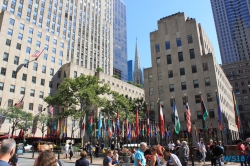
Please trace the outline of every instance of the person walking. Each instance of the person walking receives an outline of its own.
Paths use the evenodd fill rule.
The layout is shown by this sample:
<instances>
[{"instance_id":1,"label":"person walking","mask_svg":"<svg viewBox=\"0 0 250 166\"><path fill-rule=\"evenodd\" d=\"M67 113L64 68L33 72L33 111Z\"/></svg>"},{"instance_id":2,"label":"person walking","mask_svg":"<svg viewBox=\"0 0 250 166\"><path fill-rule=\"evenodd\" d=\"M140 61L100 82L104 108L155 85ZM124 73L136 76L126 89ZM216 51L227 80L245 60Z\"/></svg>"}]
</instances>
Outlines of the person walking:
<instances>
[{"instance_id":1,"label":"person walking","mask_svg":"<svg viewBox=\"0 0 250 166\"><path fill-rule=\"evenodd\" d=\"M89 166L89 161L87 160L86 159L87 154L86 151L82 151L80 154L81 158L77 160L76 161L75 166Z\"/></svg>"},{"instance_id":2,"label":"person walking","mask_svg":"<svg viewBox=\"0 0 250 166\"><path fill-rule=\"evenodd\" d=\"M35 166L58 166L57 163L57 161L54 153L50 150L46 150L42 152L39 156L37 161L37 165Z\"/></svg>"},{"instance_id":3,"label":"person walking","mask_svg":"<svg viewBox=\"0 0 250 166\"><path fill-rule=\"evenodd\" d=\"M103 160L103 166L115 166L113 165L112 164L112 158L111 158L113 154L114 153L110 150L107 151L107 155Z\"/></svg>"},{"instance_id":4,"label":"person walking","mask_svg":"<svg viewBox=\"0 0 250 166\"><path fill-rule=\"evenodd\" d=\"M245 145L244 145L242 140L240 139L238 144L236 145L236 149L238 153L240 159L244 158L244 162L243 160L240 160L241 166L243 166L243 164L246 166L247 166L246 161L246 157L245 159L246 152Z\"/></svg>"},{"instance_id":5,"label":"person walking","mask_svg":"<svg viewBox=\"0 0 250 166\"><path fill-rule=\"evenodd\" d=\"M188 165L187 162L188 164L189 152L189 147L187 146L187 142L186 141L182 141L182 144L179 150L179 158L181 162L182 166L187 166Z\"/></svg>"},{"instance_id":6,"label":"person walking","mask_svg":"<svg viewBox=\"0 0 250 166\"><path fill-rule=\"evenodd\" d=\"M71 141L69 144L69 157L70 161L73 156L73 149Z\"/></svg>"},{"instance_id":7,"label":"person walking","mask_svg":"<svg viewBox=\"0 0 250 166\"><path fill-rule=\"evenodd\" d=\"M171 153L171 151L169 147L166 147L164 153L165 151L165 153L169 158L170 156L170 162L169 160L168 165L170 165L173 166L171 165L178 166L182 166L181 162L177 156L175 154Z\"/></svg>"},{"instance_id":8,"label":"person walking","mask_svg":"<svg viewBox=\"0 0 250 166\"><path fill-rule=\"evenodd\" d=\"M196 155L198 159L199 163L202 158L202 155L200 151L199 152L200 143L197 139L196 142L196 146L195 151L196 149Z\"/></svg>"},{"instance_id":9,"label":"person walking","mask_svg":"<svg viewBox=\"0 0 250 166\"><path fill-rule=\"evenodd\" d=\"M182 145L178 139L176 142L176 144L174 148L174 152L178 157L179 155L179 149Z\"/></svg>"},{"instance_id":10,"label":"person walking","mask_svg":"<svg viewBox=\"0 0 250 166\"><path fill-rule=\"evenodd\" d=\"M139 149L136 151L135 156L134 162L134 166L146 166L146 160L144 156L144 152L145 152L147 148L147 144L145 142L141 142L140 145Z\"/></svg>"},{"instance_id":11,"label":"person walking","mask_svg":"<svg viewBox=\"0 0 250 166\"><path fill-rule=\"evenodd\" d=\"M202 156L201 163L202 161L205 165L206 152L208 151L206 151L206 147L205 147L203 139L202 139L200 143L199 151L201 152Z\"/></svg>"},{"instance_id":12,"label":"person walking","mask_svg":"<svg viewBox=\"0 0 250 166\"><path fill-rule=\"evenodd\" d=\"M221 155L223 154L223 150L220 146L219 143L218 145L216 141L214 141L214 145L212 153L213 153L213 157L215 158L215 166L216 166L216 159L218 161L219 165L220 166L222 166L221 161Z\"/></svg>"},{"instance_id":13,"label":"person walking","mask_svg":"<svg viewBox=\"0 0 250 166\"><path fill-rule=\"evenodd\" d=\"M0 166L11 166L8 163L9 161L15 153L16 145L16 143L14 139L5 139L1 142L0 155Z\"/></svg>"},{"instance_id":14,"label":"person walking","mask_svg":"<svg viewBox=\"0 0 250 166\"><path fill-rule=\"evenodd\" d=\"M112 165L116 164L117 162L118 164L119 159L118 161L119 157L118 152L115 150L112 157Z\"/></svg>"},{"instance_id":15,"label":"person walking","mask_svg":"<svg viewBox=\"0 0 250 166\"><path fill-rule=\"evenodd\" d=\"M98 142L96 142L95 149L95 155L97 159L99 156L99 151L100 147Z\"/></svg>"},{"instance_id":16,"label":"person walking","mask_svg":"<svg viewBox=\"0 0 250 166\"><path fill-rule=\"evenodd\" d=\"M172 152L173 152L175 145L173 141L171 141L168 145L168 146L171 151Z\"/></svg>"},{"instance_id":17,"label":"person walking","mask_svg":"<svg viewBox=\"0 0 250 166\"><path fill-rule=\"evenodd\" d=\"M65 151L66 159L67 159L69 152L69 144L67 142L65 146Z\"/></svg>"},{"instance_id":18,"label":"person walking","mask_svg":"<svg viewBox=\"0 0 250 166\"><path fill-rule=\"evenodd\" d=\"M150 165L148 166L155 166L160 165L160 160L157 153L157 146L152 146L154 147L151 147L150 151L152 155L152 160L151 158Z\"/></svg>"}]
</instances>

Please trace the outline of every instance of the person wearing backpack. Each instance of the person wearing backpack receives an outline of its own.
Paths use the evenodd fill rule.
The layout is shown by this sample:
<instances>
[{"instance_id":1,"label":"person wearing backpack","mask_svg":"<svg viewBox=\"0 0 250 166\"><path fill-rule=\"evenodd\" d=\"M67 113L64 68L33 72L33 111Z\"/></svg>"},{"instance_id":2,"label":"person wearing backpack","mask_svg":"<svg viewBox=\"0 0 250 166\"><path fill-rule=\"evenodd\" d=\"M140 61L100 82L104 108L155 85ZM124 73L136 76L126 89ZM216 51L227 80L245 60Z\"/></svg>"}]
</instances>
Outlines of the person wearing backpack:
<instances>
[{"instance_id":1,"label":"person wearing backpack","mask_svg":"<svg viewBox=\"0 0 250 166\"><path fill-rule=\"evenodd\" d=\"M215 158L215 166L216 164L216 158L218 160L219 166L223 165L221 163L221 155L223 154L223 150L219 144L218 145L216 141L214 141L214 147L212 151L213 155L213 158Z\"/></svg>"}]
</instances>

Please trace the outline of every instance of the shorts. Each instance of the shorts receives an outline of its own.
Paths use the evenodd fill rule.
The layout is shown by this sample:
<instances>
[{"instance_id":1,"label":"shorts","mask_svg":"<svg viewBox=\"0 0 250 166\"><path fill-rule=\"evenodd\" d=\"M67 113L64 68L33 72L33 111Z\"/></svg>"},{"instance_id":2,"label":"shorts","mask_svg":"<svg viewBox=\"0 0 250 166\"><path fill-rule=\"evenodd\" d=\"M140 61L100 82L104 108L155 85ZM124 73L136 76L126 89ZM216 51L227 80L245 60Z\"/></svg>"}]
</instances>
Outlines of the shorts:
<instances>
[{"instance_id":1,"label":"shorts","mask_svg":"<svg viewBox=\"0 0 250 166\"><path fill-rule=\"evenodd\" d=\"M69 154L69 150L65 150L65 154Z\"/></svg>"}]
</instances>

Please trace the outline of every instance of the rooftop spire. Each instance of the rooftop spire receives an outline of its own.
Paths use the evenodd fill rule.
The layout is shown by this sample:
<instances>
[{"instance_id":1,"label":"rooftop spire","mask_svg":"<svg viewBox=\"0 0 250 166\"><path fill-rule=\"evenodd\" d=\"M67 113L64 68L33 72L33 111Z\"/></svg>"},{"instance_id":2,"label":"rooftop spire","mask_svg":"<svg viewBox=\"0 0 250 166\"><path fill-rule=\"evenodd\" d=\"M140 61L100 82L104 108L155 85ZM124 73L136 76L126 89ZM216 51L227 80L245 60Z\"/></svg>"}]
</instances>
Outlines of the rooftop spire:
<instances>
[{"instance_id":1,"label":"rooftop spire","mask_svg":"<svg viewBox=\"0 0 250 166\"><path fill-rule=\"evenodd\" d=\"M134 71L133 75L134 79L133 78L134 84L139 84L143 85L143 81L142 72L140 64L140 59L138 49L137 39L136 37L136 41L135 56Z\"/></svg>"},{"instance_id":2,"label":"rooftop spire","mask_svg":"<svg viewBox=\"0 0 250 166\"><path fill-rule=\"evenodd\" d=\"M136 43L135 54L135 58L134 71L138 69L142 70L141 69L140 64L140 59L138 50L137 37L136 39Z\"/></svg>"}]
</instances>

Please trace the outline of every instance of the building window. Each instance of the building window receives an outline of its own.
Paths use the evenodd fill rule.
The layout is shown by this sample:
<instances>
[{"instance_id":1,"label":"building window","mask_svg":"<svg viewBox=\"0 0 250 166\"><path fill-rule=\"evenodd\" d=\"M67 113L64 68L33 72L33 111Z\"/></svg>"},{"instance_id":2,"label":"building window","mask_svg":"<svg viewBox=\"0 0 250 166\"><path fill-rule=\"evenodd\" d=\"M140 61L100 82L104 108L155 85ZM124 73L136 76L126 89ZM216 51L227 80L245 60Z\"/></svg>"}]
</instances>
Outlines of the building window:
<instances>
[{"instance_id":1,"label":"building window","mask_svg":"<svg viewBox=\"0 0 250 166\"><path fill-rule=\"evenodd\" d=\"M183 57L183 52L178 52L178 56L179 62L182 62L184 60Z\"/></svg>"},{"instance_id":2,"label":"building window","mask_svg":"<svg viewBox=\"0 0 250 166\"><path fill-rule=\"evenodd\" d=\"M160 67L161 63L161 60L159 56L156 60L157 64L157 67Z\"/></svg>"},{"instance_id":3,"label":"building window","mask_svg":"<svg viewBox=\"0 0 250 166\"><path fill-rule=\"evenodd\" d=\"M31 97L34 97L35 93L35 90L31 89L30 94Z\"/></svg>"},{"instance_id":4,"label":"building window","mask_svg":"<svg viewBox=\"0 0 250 166\"><path fill-rule=\"evenodd\" d=\"M243 80L241 83L241 86L244 86L245 84Z\"/></svg>"},{"instance_id":5,"label":"building window","mask_svg":"<svg viewBox=\"0 0 250 166\"><path fill-rule=\"evenodd\" d=\"M158 89L159 94L162 94L163 92L163 87L161 86L159 86Z\"/></svg>"},{"instance_id":6,"label":"building window","mask_svg":"<svg viewBox=\"0 0 250 166\"><path fill-rule=\"evenodd\" d=\"M39 31L37 37L40 38L42 37L42 33L40 32Z\"/></svg>"},{"instance_id":7,"label":"building window","mask_svg":"<svg viewBox=\"0 0 250 166\"><path fill-rule=\"evenodd\" d=\"M153 88L149 88L149 94L150 96L153 95Z\"/></svg>"},{"instance_id":8,"label":"building window","mask_svg":"<svg viewBox=\"0 0 250 166\"><path fill-rule=\"evenodd\" d=\"M33 103L29 103L29 110L33 111Z\"/></svg>"},{"instance_id":9,"label":"building window","mask_svg":"<svg viewBox=\"0 0 250 166\"><path fill-rule=\"evenodd\" d=\"M42 105L40 103L38 106L38 111L41 112L42 112Z\"/></svg>"},{"instance_id":10,"label":"building window","mask_svg":"<svg viewBox=\"0 0 250 166\"><path fill-rule=\"evenodd\" d=\"M36 44L37 47L40 47L41 42L39 41L37 41Z\"/></svg>"},{"instance_id":11,"label":"building window","mask_svg":"<svg viewBox=\"0 0 250 166\"><path fill-rule=\"evenodd\" d=\"M61 42L60 45L61 48L64 48L64 43Z\"/></svg>"},{"instance_id":12,"label":"building window","mask_svg":"<svg viewBox=\"0 0 250 166\"><path fill-rule=\"evenodd\" d=\"M44 86L45 82L45 79L41 79L40 85Z\"/></svg>"},{"instance_id":13,"label":"building window","mask_svg":"<svg viewBox=\"0 0 250 166\"><path fill-rule=\"evenodd\" d=\"M30 45L32 42L32 38L28 37L27 41Z\"/></svg>"},{"instance_id":14,"label":"building window","mask_svg":"<svg viewBox=\"0 0 250 166\"><path fill-rule=\"evenodd\" d=\"M10 85L10 92L14 93L15 91L15 85Z\"/></svg>"},{"instance_id":15,"label":"building window","mask_svg":"<svg viewBox=\"0 0 250 166\"><path fill-rule=\"evenodd\" d=\"M174 91L174 84L170 84L169 87L169 91L172 92Z\"/></svg>"},{"instance_id":16,"label":"building window","mask_svg":"<svg viewBox=\"0 0 250 166\"><path fill-rule=\"evenodd\" d=\"M207 93L207 102L212 102L213 100L212 94L211 93Z\"/></svg>"},{"instance_id":17,"label":"building window","mask_svg":"<svg viewBox=\"0 0 250 166\"><path fill-rule=\"evenodd\" d=\"M24 81L28 80L27 79L27 74L24 74L23 72L22 79Z\"/></svg>"},{"instance_id":18,"label":"building window","mask_svg":"<svg viewBox=\"0 0 250 166\"><path fill-rule=\"evenodd\" d=\"M6 73L6 68L3 68L2 66L1 71L1 75L4 75L5 77Z\"/></svg>"},{"instance_id":19,"label":"building window","mask_svg":"<svg viewBox=\"0 0 250 166\"><path fill-rule=\"evenodd\" d=\"M186 82L181 82L181 84L182 90L186 90Z\"/></svg>"},{"instance_id":20,"label":"building window","mask_svg":"<svg viewBox=\"0 0 250 166\"><path fill-rule=\"evenodd\" d=\"M39 96L39 98L43 99L44 95L44 92L40 91Z\"/></svg>"},{"instance_id":21,"label":"building window","mask_svg":"<svg viewBox=\"0 0 250 166\"><path fill-rule=\"evenodd\" d=\"M149 76L148 74L148 81L151 82L152 82L153 77L151 73Z\"/></svg>"},{"instance_id":22,"label":"building window","mask_svg":"<svg viewBox=\"0 0 250 166\"><path fill-rule=\"evenodd\" d=\"M180 73L181 77L183 75L185 75L185 68L180 68Z\"/></svg>"},{"instance_id":23,"label":"building window","mask_svg":"<svg viewBox=\"0 0 250 166\"><path fill-rule=\"evenodd\" d=\"M55 39L53 39L53 44L56 45L57 44L57 40Z\"/></svg>"},{"instance_id":24,"label":"building window","mask_svg":"<svg viewBox=\"0 0 250 166\"><path fill-rule=\"evenodd\" d=\"M21 50L21 44L19 43L17 43L16 48L17 50Z\"/></svg>"},{"instance_id":25,"label":"building window","mask_svg":"<svg viewBox=\"0 0 250 166\"><path fill-rule=\"evenodd\" d=\"M190 59L195 59L195 56L194 49L190 49L189 51L190 55Z\"/></svg>"},{"instance_id":26,"label":"building window","mask_svg":"<svg viewBox=\"0 0 250 166\"><path fill-rule=\"evenodd\" d=\"M30 47L26 47L26 53L30 54L31 47L30 49Z\"/></svg>"},{"instance_id":27,"label":"building window","mask_svg":"<svg viewBox=\"0 0 250 166\"><path fill-rule=\"evenodd\" d=\"M174 71L170 70L168 72L168 78L172 78L173 76L173 72Z\"/></svg>"},{"instance_id":28,"label":"building window","mask_svg":"<svg viewBox=\"0 0 250 166\"><path fill-rule=\"evenodd\" d=\"M33 70L36 71L37 71L38 63L34 62L33 66Z\"/></svg>"},{"instance_id":29,"label":"building window","mask_svg":"<svg viewBox=\"0 0 250 166\"><path fill-rule=\"evenodd\" d=\"M52 67L50 70L50 75L53 76L54 74L54 69Z\"/></svg>"},{"instance_id":30,"label":"building window","mask_svg":"<svg viewBox=\"0 0 250 166\"><path fill-rule=\"evenodd\" d=\"M237 87L238 87L238 83L234 83L234 86Z\"/></svg>"},{"instance_id":31,"label":"building window","mask_svg":"<svg viewBox=\"0 0 250 166\"><path fill-rule=\"evenodd\" d=\"M2 91L4 87L4 83L2 82L0 82L0 90Z\"/></svg>"},{"instance_id":32,"label":"building window","mask_svg":"<svg viewBox=\"0 0 250 166\"><path fill-rule=\"evenodd\" d=\"M51 60L51 62L55 63L55 57L52 57Z\"/></svg>"},{"instance_id":33,"label":"building window","mask_svg":"<svg viewBox=\"0 0 250 166\"><path fill-rule=\"evenodd\" d=\"M8 105L9 107L13 106L13 100L12 99L8 99Z\"/></svg>"},{"instance_id":34,"label":"building window","mask_svg":"<svg viewBox=\"0 0 250 166\"><path fill-rule=\"evenodd\" d=\"M203 79L205 80L205 86L210 86L210 78L208 77Z\"/></svg>"},{"instance_id":35,"label":"building window","mask_svg":"<svg viewBox=\"0 0 250 166\"><path fill-rule=\"evenodd\" d=\"M246 94L247 92L247 90L243 89L242 92L242 94Z\"/></svg>"},{"instance_id":36,"label":"building window","mask_svg":"<svg viewBox=\"0 0 250 166\"><path fill-rule=\"evenodd\" d=\"M194 88L199 88L199 84L198 80L193 80Z\"/></svg>"},{"instance_id":37,"label":"building window","mask_svg":"<svg viewBox=\"0 0 250 166\"><path fill-rule=\"evenodd\" d=\"M61 79L61 71L59 70L57 74L59 79L60 77Z\"/></svg>"},{"instance_id":38,"label":"building window","mask_svg":"<svg viewBox=\"0 0 250 166\"><path fill-rule=\"evenodd\" d=\"M197 119L202 119L203 117L202 112L201 111L197 111Z\"/></svg>"},{"instance_id":39,"label":"building window","mask_svg":"<svg viewBox=\"0 0 250 166\"><path fill-rule=\"evenodd\" d=\"M150 110L152 111L154 108L154 102L150 102Z\"/></svg>"},{"instance_id":40,"label":"building window","mask_svg":"<svg viewBox=\"0 0 250 166\"><path fill-rule=\"evenodd\" d=\"M47 54L44 54L43 59L46 60L47 60Z\"/></svg>"},{"instance_id":41,"label":"building window","mask_svg":"<svg viewBox=\"0 0 250 166\"><path fill-rule=\"evenodd\" d=\"M60 56L63 57L63 51L60 51Z\"/></svg>"},{"instance_id":42,"label":"building window","mask_svg":"<svg viewBox=\"0 0 250 166\"><path fill-rule=\"evenodd\" d=\"M24 30L24 24L20 23L20 27L19 25L20 30Z\"/></svg>"},{"instance_id":43,"label":"building window","mask_svg":"<svg viewBox=\"0 0 250 166\"><path fill-rule=\"evenodd\" d=\"M201 103L201 96L199 95L195 95L195 99L196 103Z\"/></svg>"},{"instance_id":44,"label":"building window","mask_svg":"<svg viewBox=\"0 0 250 166\"><path fill-rule=\"evenodd\" d=\"M235 89L235 94L240 94L240 90L239 89Z\"/></svg>"},{"instance_id":45,"label":"building window","mask_svg":"<svg viewBox=\"0 0 250 166\"><path fill-rule=\"evenodd\" d=\"M58 63L60 67L61 65L62 67L62 60L59 59Z\"/></svg>"},{"instance_id":46,"label":"building window","mask_svg":"<svg viewBox=\"0 0 250 166\"><path fill-rule=\"evenodd\" d=\"M238 105L239 111L243 111L243 106L242 105Z\"/></svg>"},{"instance_id":47,"label":"building window","mask_svg":"<svg viewBox=\"0 0 250 166\"><path fill-rule=\"evenodd\" d=\"M43 65L42 68L42 73L46 73L46 66Z\"/></svg>"},{"instance_id":48,"label":"building window","mask_svg":"<svg viewBox=\"0 0 250 166\"><path fill-rule=\"evenodd\" d=\"M29 60L25 59L24 63L24 67L28 68Z\"/></svg>"},{"instance_id":49,"label":"building window","mask_svg":"<svg viewBox=\"0 0 250 166\"><path fill-rule=\"evenodd\" d=\"M209 109L209 118L215 118L215 114L213 109Z\"/></svg>"},{"instance_id":50,"label":"building window","mask_svg":"<svg viewBox=\"0 0 250 166\"><path fill-rule=\"evenodd\" d=\"M15 20L10 18L10 20L9 24L13 26L14 26L15 22Z\"/></svg>"},{"instance_id":51,"label":"building window","mask_svg":"<svg viewBox=\"0 0 250 166\"><path fill-rule=\"evenodd\" d=\"M49 42L50 38L51 37L46 35L46 41Z\"/></svg>"},{"instance_id":52,"label":"building window","mask_svg":"<svg viewBox=\"0 0 250 166\"><path fill-rule=\"evenodd\" d=\"M33 28L29 28L29 33L32 34L33 34Z\"/></svg>"},{"instance_id":53,"label":"building window","mask_svg":"<svg viewBox=\"0 0 250 166\"><path fill-rule=\"evenodd\" d=\"M74 71L74 78L78 77L77 76L77 71Z\"/></svg>"},{"instance_id":54,"label":"building window","mask_svg":"<svg viewBox=\"0 0 250 166\"><path fill-rule=\"evenodd\" d=\"M20 94L24 94L23 95L25 94L25 89L26 88L22 87L21 88Z\"/></svg>"},{"instance_id":55,"label":"building window","mask_svg":"<svg viewBox=\"0 0 250 166\"><path fill-rule=\"evenodd\" d=\"M12 78L16 78L17 73L15 72L17 71L12 71Z\"/></svg>"},{"instance_id":56,"label":"building window","mask_svg":"<svg viewBox=\"0 0 250 166\"><path fill-rule=\"evenodd\" d=\"M6 45L9 46L11 45L11 40L10 39L6 39Z\"/></svg>"},{"instance_id":57,"label":"building window","mask_svg":"<svg viewBox=\"0 0 250 166\"><path fill-rule=\"evenodd\" d=\"M160 52L160 46L161 45L157 44L155 46L156 53Z\"/></svg>"},{"instance_id":58,"label":"building window","mask_svg":"<svg viewBox=\"0 0 250 166\"><path fill-rule=\"evenodd\" d=\"M193 43L192 35L188 35L187 37L188 41L188 45L189 44Z\"/></svg>"},{"instance_id":59,"label":"building window","mask_svg":"<svg viewBox=\"0 0 250 166\"><path fill-rule=\"evenodd\" d=\"M64 71L64 78L66 78L66 71Z\"/></svg>"},{"instance_id":60,"label":"building window","mask_svg":"<svg viewBox=\"0 0 250 166\"><path fill-rule=\"evenodd\" d=\"M52 53L55 54L56 54L56 48L52 48Z\"/></svg>"},{"instance_id":61,"label":"building window","mask_svg":"<svg viewBox=\"0 0 250 166\"><path fill-rule=\"evenodd\" d=\"M167 41L165 43L166 50L169 50L170 48L170 43L171 42Z\"/></svg>"},{"instance_id":62,"label":"building window","mask_svg":"<svg viewBox=\"0 0 250 166\"><path fill-rule=\"evenodd\" d=\"M158 80L162 80L162 73L160 72L156 75L158 75Z\"/></svg>"},{"instance_id":63,"label":"building window","mask_svg":"<svg viewBox=\"0 0 250 166\"><path fill-rule=\"evenodd\" d=\"M167 55L167 64L172 64L171 55Z\"/></svg>"},{"instance_id":64,"label":"building window","mask_svg":"<svg viewBox=\"0 0 250 166\"><path fill-rule=\"evenodd\" d=\"M203 71L207 71L208 69L208 63L206 62L204 63L202 63L203 69Z\"/></svg>"},{"instance_id":65,"label":"building window","mask_svg":"<svg viewBox=\"0 0 250 166\"><path fill-rule=\"evenodd\" d=\"M8 59L9 53L4 52L3 57L3 61L8 61Z\"/></svg>"},{"instance_id":66,"label":"building window","mask_svg":"<svg viewBox=\"0 0 250 166\"><path fill-rule=\"evenodd\" d=\"M177 46L178 47L182 46L181 38L177 38L176 40Z\"/></svg>"},{"instance_id":67,"label":"building window","mask_svg":"<svg viewBox=\"0 0 250 166\"><path fill-rule=\"evenodd\" d=\"M197 70L196 65L192 65L191 67L192 69L192 73L197 73Z\"/></svg>"},{"instance_id":68,"label":"building window","mask_svg":"<svg viewBox=\"0 0 250 166\"><path fill-rule=\"evenodd\" d=\"M18 35L18 39L21 40L22 40L23 36L23 34L19 33Z\"/></svg>"},{"instance_id":69,"label":"building window","mask_svg":"<svg viewBox=\"0 0 250 166\"><path fill-rule=\"evenodd\" d=\"M8 35L11 36L12 36L13 32L13 30L12 29L8 29Z\"/></svg>"},{"instance_id":70,"label":"building window","mask_svg":"<svg viewBox=\"0 0 250 166\"><path fill-rule=\"evenodd\" d=\"M35 85L36 81L36 77L34 76L32 76L32 83L34 83Z\"/></svg>"}]
</instances>

